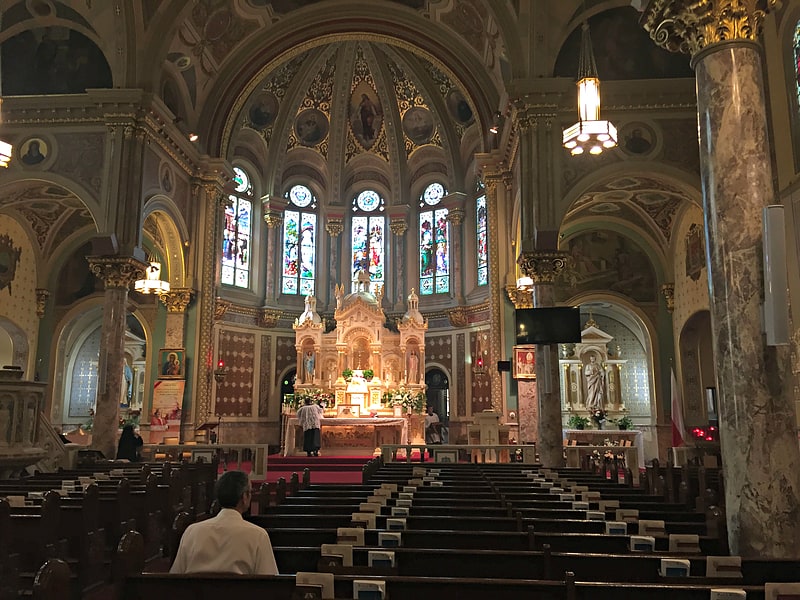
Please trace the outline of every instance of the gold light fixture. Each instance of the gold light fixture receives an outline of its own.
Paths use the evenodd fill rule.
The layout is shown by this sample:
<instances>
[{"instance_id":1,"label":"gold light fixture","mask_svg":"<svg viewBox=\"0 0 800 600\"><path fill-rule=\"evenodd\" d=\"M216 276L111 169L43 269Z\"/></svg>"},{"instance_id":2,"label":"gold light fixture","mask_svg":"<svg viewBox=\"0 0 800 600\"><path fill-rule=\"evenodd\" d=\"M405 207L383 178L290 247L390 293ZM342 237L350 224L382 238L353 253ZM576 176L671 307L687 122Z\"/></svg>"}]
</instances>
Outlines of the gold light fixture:
<instances>
[{"instance_id":1,"label":"gold light fixture","mask_svg":"<svg viewBox=\"0 0 800 600\"><path fill-rule=\"evenodd\" d=\"M489 132L495 135L499 133L502 115L499 111L494 113L492 124L489 129Z\"/></svg>"},{"instance_id":2,"label":"gold light fixture","mask_svg":"<svg viewBox=\"0 0 800 600\"><path fill-rule=\"evenodd\" d=\"M572 156L582 154L586 151L594 155L600 155L604 149L612 148L617 145L617 131L614 125L609 121L600 119L600 83L597 72L591 41L588 22L584 21L582 31L577 88L578 88L578 105L579 121L563 131L563 146L571 151Z\"/></svg>"},{"instance_id":3,"label":"gold light fixture","mask_svg":"<svg viewBox=\"0 0 800 600\"><path fill-rule=\"evenodd\" d=\"M161 263L151 259L148 266L145 271L145 279L136 280L134 286L135 291L144 294L152 294L161 295L170 291L170 286L169 282L160 279L161 269Z\"/></svg>"},{"instance_id":4,"label":"gold light fixture","mask_svg":"<svg viewBox=\"0 0 800 600\"><path fill-rule=\"evenodd\" d=\"M223 383L229 371L229 367L225 366L223 359L219 359L217 364L217 368L213 372L214 380L219 384Z\"/></svg>"}]
</instances>

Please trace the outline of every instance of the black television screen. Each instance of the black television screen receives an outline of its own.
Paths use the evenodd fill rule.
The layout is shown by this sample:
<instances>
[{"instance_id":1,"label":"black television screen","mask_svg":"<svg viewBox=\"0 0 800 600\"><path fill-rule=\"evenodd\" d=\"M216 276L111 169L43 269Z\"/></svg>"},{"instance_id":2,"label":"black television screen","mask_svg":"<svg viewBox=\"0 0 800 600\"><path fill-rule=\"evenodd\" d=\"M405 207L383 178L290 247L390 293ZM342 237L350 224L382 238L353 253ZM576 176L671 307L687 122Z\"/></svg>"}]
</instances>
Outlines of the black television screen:
<instances>
[{"instance_id":1,"label":"black television screen","mask_svg":"<svg viewBox=\"0 0 800 600\"><path fill-rule=\"evenodd\" d=\"M581 341L580 309L576 307L548 307L546 308L519 309L515 310L516 331L516 344L540 344L563 343L576 343Z\"/></svg>"}]
</instances>

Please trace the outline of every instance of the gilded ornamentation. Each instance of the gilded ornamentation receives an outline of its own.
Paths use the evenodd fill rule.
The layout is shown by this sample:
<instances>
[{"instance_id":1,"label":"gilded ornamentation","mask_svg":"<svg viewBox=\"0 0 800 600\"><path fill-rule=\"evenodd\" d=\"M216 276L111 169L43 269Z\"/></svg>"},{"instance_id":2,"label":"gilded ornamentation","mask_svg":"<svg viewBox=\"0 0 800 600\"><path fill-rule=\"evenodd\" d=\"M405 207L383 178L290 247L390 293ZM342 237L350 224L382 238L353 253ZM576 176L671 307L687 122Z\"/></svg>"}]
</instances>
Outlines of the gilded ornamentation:
<instances>
[{"instance_id":1,"label":"gilded ornamentation","mask_svg":"<svg viewBox=\"0 0 800 600\"><path fill-rule=\"evenodd\" d=\"M727 41L757 41L765 15L772 8L777 6L778 0L696 0L689 2L682 0L653 0L648 4L641 21L653 40L660 46L670 51L686 53L695 56L702 50L712 44Z\"/></svg>"},{"instance_id":2,"label":"gilded ornamentation","mask_svg":"<svg viewBox=\"0 0 800 600\"><path fill-rule=\"evenodd\" d=\"M325 225L326 232L332 237L337 237L343 233L344 229L343 220L339 218L328 218Z\"/></svg>"},{"instance_id":3,"label":"gilded ornamentation","mask_svg":"<svg viewBox=\"0 0 800 600\"><path fill-rule=\"evenodd\" d=\"M403 219L392 219L390 223L390 229L395 236L400 236L404 235L408 228L407 222Z\"/></svg>"},{"instance_id":4,"label":"gilded ornamentation","mask_svg":"<svg viewBox=\"0 0 800 600\"><path fill-rule=\"evenodd\" d=\"M147 265L140 261L131 257L103 256L88 256L87 260L89 264L90 270L94 275L103 281L106 288L119 288L128 289L136 280L144 278Z\"/></svg>"},{"instance_id":5,"label":"gilded ornamentation","mask_svg":"<svg viewBox=\"0 0 800 600\"><path fill-rule=\"evenodd\" d=\"M259 311L258 318L259 326L263 328L272 328L276 327L281 315L281 311L263 308Z\"/></svg>"},{"instance_id":6,"label":"gilded ornamentation","mask_svg":"<svg viewBox=\"0 0 800 600\"><path fill-rule=\"evenodd\" d=\"M264 220L268 228L272 229L280 226L283 221L283 217L281 212L271 209L265 209L264 214Z\"/></svg>"},{"instance_id":7,"label":"gilded ornamentation","mask_svg":"<svg viewBox=\"0 0 800 600\"><path fill-rule=\"evenodd\" d=\"M510 300L516 309L533 308L533 294L531 289L520 289L513 285L507 285L505 289Z\"/></svg>"},{"instance_id":8,"label":"gilded ornamentation","mask_svg":"<svg viewBox=\"0 0 800 600\"><path fill-rule=\"evenodd\" d=\"M172 288L169 292L159 295L160 300L165 304L169 313L181 313L185 312L195 293L193 289L189 288Z\"/></svg>"},{"instance_id":9,"label":"gilded ornamentation","mask_svg":"<svg viewBox=\"0 0 800 600\"><path fill-rule=\"evenodd\" d=\"M674 294L675 288L674 283L666 283L661 286L661 291L664 296L667 310L671 313L674 311L675 305L674 298Z\"/></svg>"},{"instance_id":10,"label":"gilded ornamentation","mask_svg":"<svg viewBox=\"0 0 800 600\"><path fill-rule=\"evenodd\" d=\"M38 318L42 319L45 315L47 300L51 293L46 289L42 288L38 288L35 290L36 296L36 313Z\"/></svg>"},{"instance_id":11,"label":"gilded ornamentation","mask_svg":"<svg viewBox=\"0 0 800 600\"><path fill-rule=\"evenodd\" d=\"M458 225L462 224L464 217L464 210L461 208L453 208L448 211L447 220L453 224Z\"/></svg>"},{"instance_id":12,"label":"gilded ornamentation","mask_svg":"<svg viewBox=\"0 0 800 600\"><path fill-rule=\"evenodd\" d=\"M448 311L447 314L450 324L453 327L462 328L467 326L468 322L468 315L467 310L463 307L459 306Z\"/></svg>"},{"instance_id":13,"label":"gilded ornamentation","mask_svg":"<svg viewBox=\"0 0 800 600\"><path fill-rule=\"evenodd\" d=\"M232 304L231 302L222 299L218 297L215 299L214 310L214 320L221 320L225 314Z\"/></svg>"},{"instance_id":14,"label":"gilded ornamentation","mask_svg":"<svg viewBox=\"0 0 800 600\"><path fill-rule=\"evenodd\" d=\"M8 286L11 292L11 284L15 278L16 270L22 251L21 247L14 248L14 241L7 235L0 235L0 264L4 267L0 275L0 291Z\"/></svg>"},{"instance_id":15,"label":"gilded ornamentation","mask_svg":"<svg viewBox=\"0 0 800 600\"><path fill-rule=\"evenodd\" d=\"M561 252L553 251L539 251L535 252L521 252L518 258L517 262L523 275L531 278L534 284L553 284L557 278L567 265L568 260L567 255Z\"/></svg>"}]
</instances>

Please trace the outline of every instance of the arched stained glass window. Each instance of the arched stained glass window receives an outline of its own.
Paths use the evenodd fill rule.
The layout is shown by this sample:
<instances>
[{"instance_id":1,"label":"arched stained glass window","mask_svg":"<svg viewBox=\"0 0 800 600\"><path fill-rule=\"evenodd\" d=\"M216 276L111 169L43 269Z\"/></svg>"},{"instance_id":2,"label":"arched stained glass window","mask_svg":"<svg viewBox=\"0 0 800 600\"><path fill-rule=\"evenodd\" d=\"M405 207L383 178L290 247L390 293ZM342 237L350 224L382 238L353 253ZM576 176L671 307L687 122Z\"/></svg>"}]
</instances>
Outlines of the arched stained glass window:
<instances>
[{"instance_id":1,"label":"arched stained glass window","mask_svg":"<svg viewBox=\"0 0 800 600\"><path fill-rule=\"evenodd\" d=\"M443 208L434 210L428 210L420 213L419 243L420 247L420 295L427 295L445 293L449 293L449 232L447 218L448 210ZM432 183L425 188L420 199L420 207L432 207L438 205L447 192L441 183Z\"/></svg>"},{"instance_id":2,"label":"arched stained glass window","mask_svg":"<svg viewBox=\"0 0 800 600\"><path fill-rule=\"evenodd\" d=\"M478 197L476 201L476 209L477 257L477 282L478 286L488 285L488 239L486 198L485 194Z\"/></svg>"},{"instance_id":3,"label":"arched stained glass window","mask_svg":"<svg viewBox=\"0 0 800 600\"><path fill-rule=\"evenodd\" d=\"M367 190L360 193L353 201L353 209L354 213L351 223L351 248L352 252L351 281L351 287L353 292L357 291L358 275L361 270L367 269L370 277L370 292L374 294L378 287L385 284L385 217L379 214L384 210L384 201L377 192Z\"/></svg>"},{"instance_id":4,"label":"arched stained glass window","mask_svg":"<svg viewBox=\"0 0 800 600\"><path fill-rule=\"evenodd\" d=\"M312 212L288 209L284 213L284 224L282 270L282 294L307 296L315 294L315 268L317 225L317 215ZM295 185L286 193L291 205L298 208L316 208L316 200L309 188L301 185Z\"/></svg>"},{"instance_id":5,"label":"arched stained glass window","mask_svg":"<svg viewBox=\"0 0 800 600\"><path fill-rule=\"evenodd\" d=\"M798 106L800 106L800 19L796 24L793 39L793 51L795 75L795 92L797 99Z\"/></svg>"},{"instance_id":6,"label":"arched stained glass window","mask_svg":"<svg viewBox=\"0 0 800 600\"><path fill-rule=\"evenodd\" d=\"M250 268L251 238L251 222L252 202L248 199L252 194L252 185L248 176L244 170L238 167L234 167L234 176L235 194L229 195L229 203L225 210L222 246L221 283L227 285L243 288L248 288L250 284L249 272Z\"/></svg>"}]
</instances>

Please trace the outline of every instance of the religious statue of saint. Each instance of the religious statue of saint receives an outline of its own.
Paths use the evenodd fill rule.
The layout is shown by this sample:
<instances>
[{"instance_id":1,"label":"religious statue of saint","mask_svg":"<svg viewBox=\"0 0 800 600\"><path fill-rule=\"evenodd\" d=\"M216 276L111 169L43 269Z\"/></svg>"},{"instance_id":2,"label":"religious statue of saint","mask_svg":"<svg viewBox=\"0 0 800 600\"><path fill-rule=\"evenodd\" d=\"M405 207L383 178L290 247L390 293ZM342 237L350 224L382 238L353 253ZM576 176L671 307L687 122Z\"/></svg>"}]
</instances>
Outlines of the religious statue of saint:
<instances>
[{"instance_id":1,"label":"religious statue of saint","mask_svg":"<svg viewBox=\"0 0 800 600\"><path fill-rule=\"evenodd\" d=\"M417 354L416 350L412 350L408 360L408 383L418 383L419 379L419 358Z\"/></svg>"},{"instance_id":2,"label":"religious statue of saint","mask_svg":"<svg viewBox=\"0 0 800 600\"><path fill-rule=\"evenodd\" d=\"M583 371L586 382L587 391L586 400L586 408L592 411L603 409L605 401L605 388L604 371L602 367L596 363L596 355L590 355L589 360L590 362L585 365Z\"/></svg>"},{"instance_id":3,"label":"religious statue of saint","mask_svg":"<svg viewBox=\"0 0 800 600\"><path fill-rule=\"evenodd\" d=\"M315 358L313 352L309 350L306 354L304 358L304 375L305 373L304 382L307 383L313 383L314 376L315 362Z\"/></svg>"}]
</instances>

